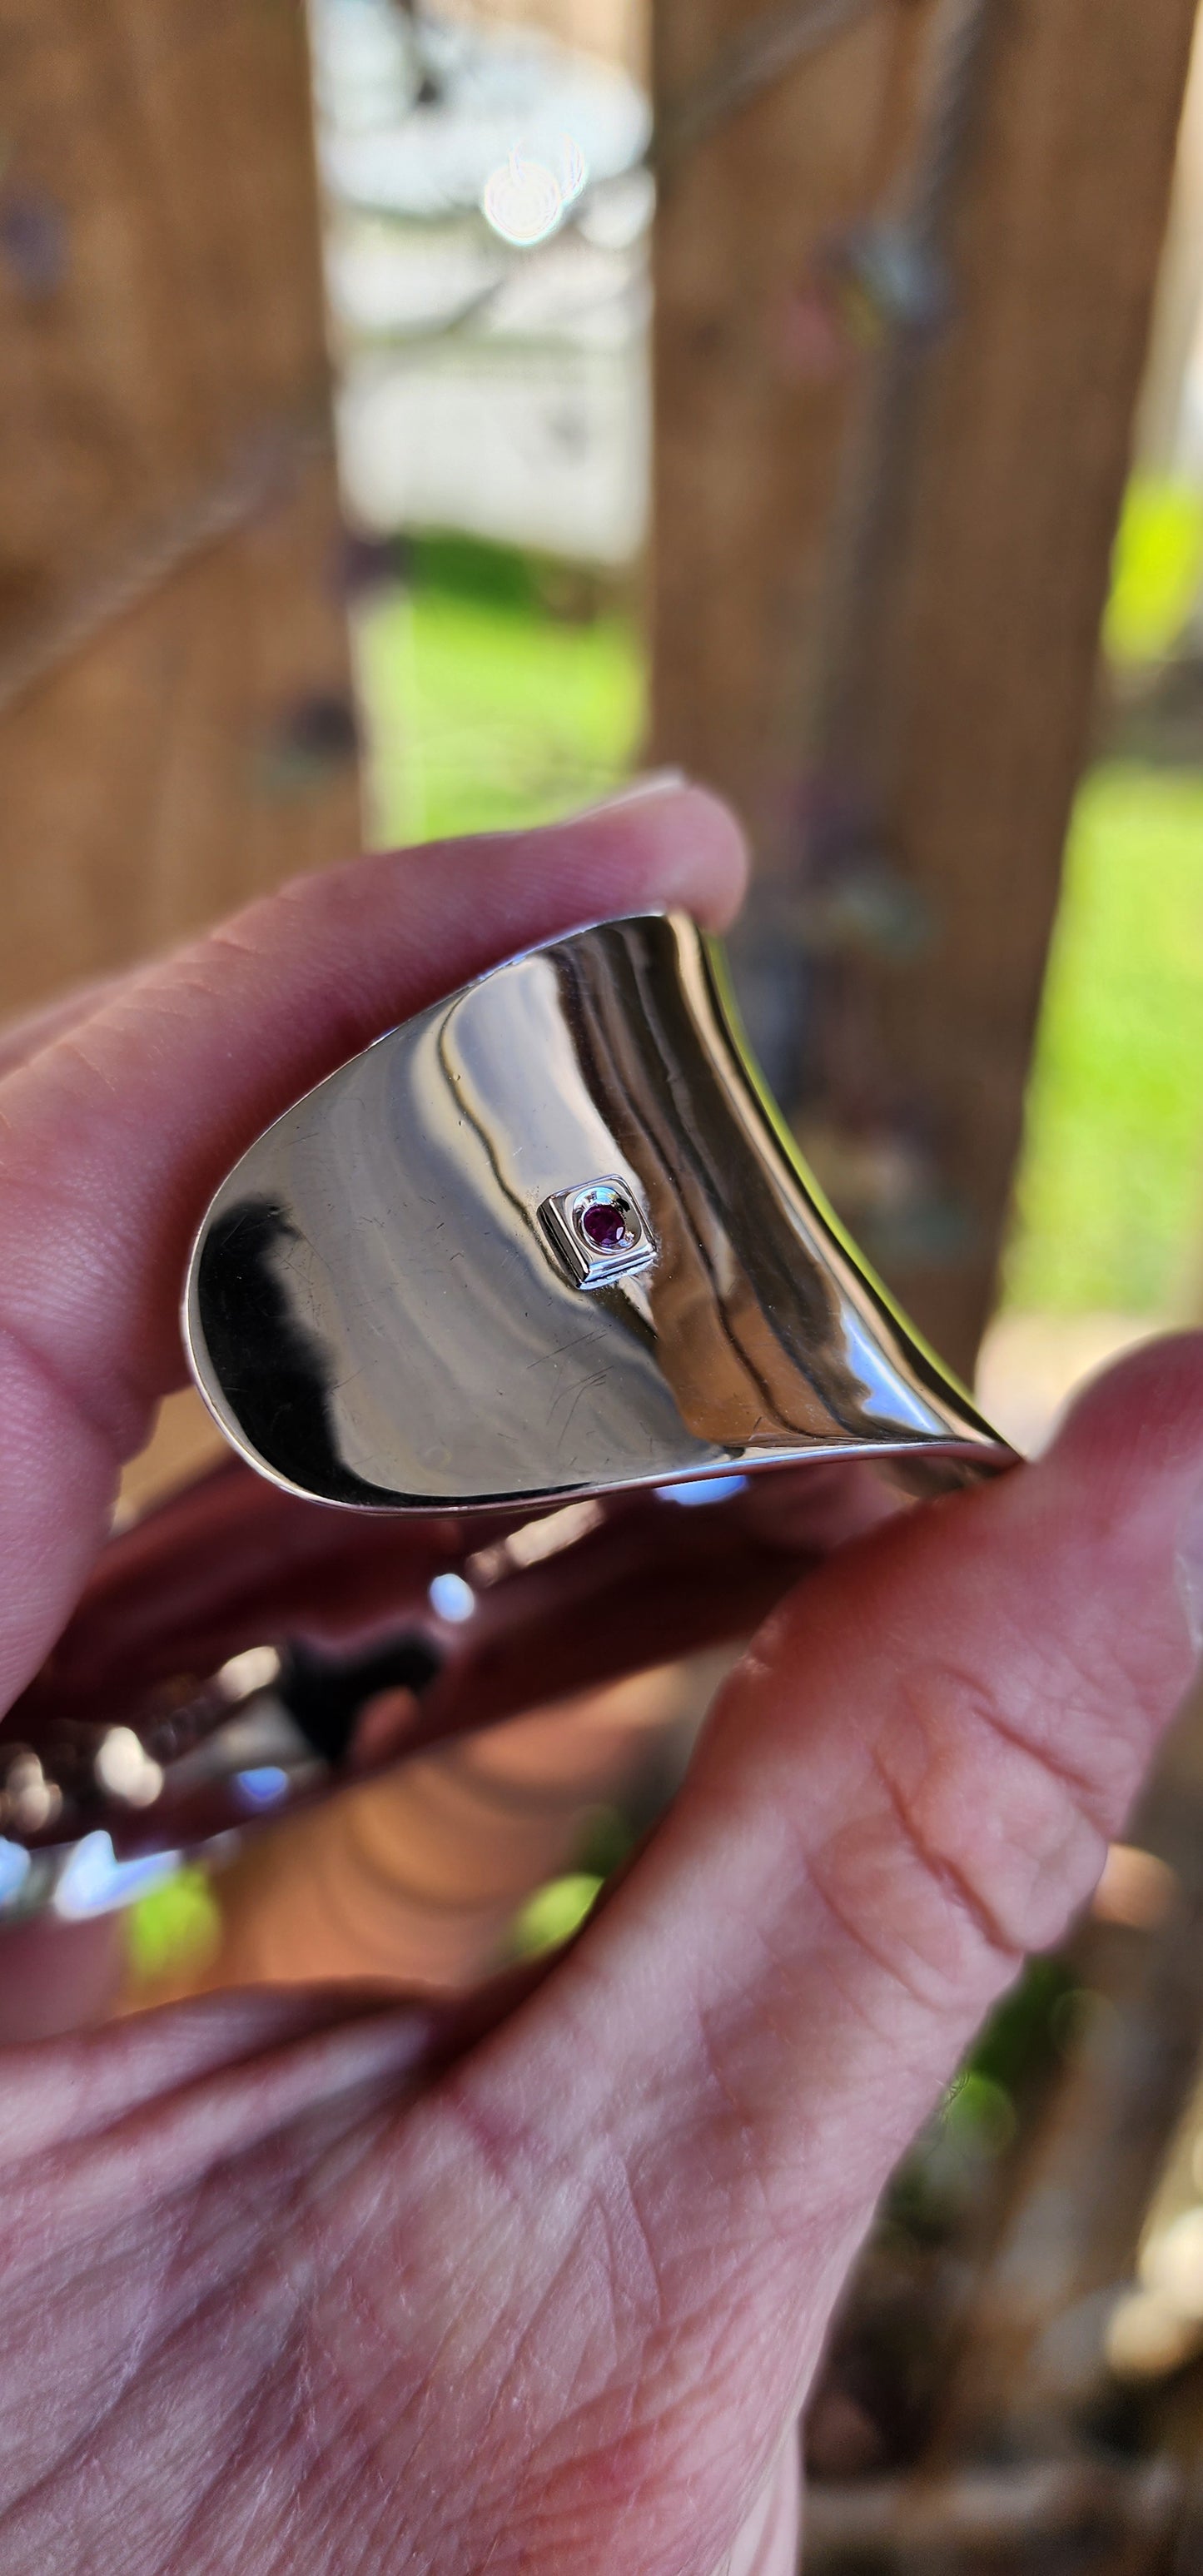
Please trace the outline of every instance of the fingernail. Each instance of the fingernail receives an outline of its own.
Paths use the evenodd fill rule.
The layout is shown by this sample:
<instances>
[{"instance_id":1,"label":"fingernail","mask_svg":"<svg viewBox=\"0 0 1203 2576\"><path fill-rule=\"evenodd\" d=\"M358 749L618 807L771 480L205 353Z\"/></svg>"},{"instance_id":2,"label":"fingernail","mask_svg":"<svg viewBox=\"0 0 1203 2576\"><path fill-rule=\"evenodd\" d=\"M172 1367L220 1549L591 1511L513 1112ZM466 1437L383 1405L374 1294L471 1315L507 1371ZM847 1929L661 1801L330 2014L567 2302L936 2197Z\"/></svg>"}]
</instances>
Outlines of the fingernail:
<instances>
[{"instance_id":1,"label":"fingernail","mask_svg":"<svg viewBox=\"0 0 1203 2576\"><path fill-rule=\"evenodd\" d=\"M688 787L690 782L683 771L674 767L665 767L635 777L614 792L584 807L568 819L578 821L592 818L640 802L680 792Z\"/></svg>"},{"instance_id":2,"label":"fingernail","mask_svg":"<svg viewBox=\"0 0 1203 2576\"><path fill-rule=\"evenodd\" d=\"M1192 1644L1197 1653L1203 1653L1203 1484L1196 1489L1180 1526L1175 1564L1177 1587Z\"/></svg>"}]
</instances>

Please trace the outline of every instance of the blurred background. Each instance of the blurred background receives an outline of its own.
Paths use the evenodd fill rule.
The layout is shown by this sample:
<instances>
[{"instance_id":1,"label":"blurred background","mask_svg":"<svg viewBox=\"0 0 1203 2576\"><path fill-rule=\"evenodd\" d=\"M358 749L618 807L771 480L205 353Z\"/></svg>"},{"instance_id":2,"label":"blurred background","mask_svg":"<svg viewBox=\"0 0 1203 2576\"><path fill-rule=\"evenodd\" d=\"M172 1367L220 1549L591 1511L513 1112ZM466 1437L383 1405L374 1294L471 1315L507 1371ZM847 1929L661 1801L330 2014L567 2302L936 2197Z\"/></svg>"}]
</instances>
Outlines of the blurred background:
<instances>
[{"instance_id":1,"label":"blurred background","mask_svg":"<svg viewBox=\"0 0 1203 2576\"><path fill-rule=\"evenodd\" d=\"M313 0L30 0L0 0L0 1006L9 1011L125 966L288 875L372 845L549 819L667 762L720 786L746 821L756 872L734 966L754 1040L825 1189L903 1304L1020 1446L1039 1446L1076 1383L1124 1345L1203 1315L1203 70L1188 0L627 0ZM808 2569L1193 2573L1203 2562L1203 1708L1192 1708L1067 1952L1028 1971L895 2184L843 2317L809 2424ZM720 1670L710 1658L499 1729L146 1894L127 1913L129 2003L233 1976L367 1973L446 1986L569 1934L668 1790ZM127 1516L214 1454L209 1426L181 1396L126 1482Z\"/></svg>"}]
</instances>

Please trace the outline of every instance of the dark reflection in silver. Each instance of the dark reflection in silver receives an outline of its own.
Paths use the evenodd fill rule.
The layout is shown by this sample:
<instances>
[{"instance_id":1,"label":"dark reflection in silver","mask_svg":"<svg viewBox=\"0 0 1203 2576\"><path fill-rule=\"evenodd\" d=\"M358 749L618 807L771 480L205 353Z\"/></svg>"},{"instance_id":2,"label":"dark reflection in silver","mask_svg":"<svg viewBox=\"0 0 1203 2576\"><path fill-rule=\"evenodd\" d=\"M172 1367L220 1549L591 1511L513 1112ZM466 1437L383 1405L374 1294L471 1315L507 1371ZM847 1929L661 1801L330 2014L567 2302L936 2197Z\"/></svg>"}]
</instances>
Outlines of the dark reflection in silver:
<instances>
[{"instance_id":1,"label":"dark reflection in silver","mask_svg":"<svg viewBox=\"0 0 1203 2576\"><path fill-rule=\"evenodd\" d=\"M761 1088L731 1014L716 952L685 918L652 916L600 925L513 960L384 1038L291 1109L252 1148L217 1194L198 1239L187 1290L186 1327L196 1379L226 1432L254 1464L294 1490L328 1501L396 1510L544 1501L815 1456L917 1452L955 1481L967 1463L999 1462L1000 1446L853 1258ZM598 1279L566 1261L549 1209L574 1241L572 1202L594 1174L629 1197L639 1259Z\"/></svg>"}]
</instances>

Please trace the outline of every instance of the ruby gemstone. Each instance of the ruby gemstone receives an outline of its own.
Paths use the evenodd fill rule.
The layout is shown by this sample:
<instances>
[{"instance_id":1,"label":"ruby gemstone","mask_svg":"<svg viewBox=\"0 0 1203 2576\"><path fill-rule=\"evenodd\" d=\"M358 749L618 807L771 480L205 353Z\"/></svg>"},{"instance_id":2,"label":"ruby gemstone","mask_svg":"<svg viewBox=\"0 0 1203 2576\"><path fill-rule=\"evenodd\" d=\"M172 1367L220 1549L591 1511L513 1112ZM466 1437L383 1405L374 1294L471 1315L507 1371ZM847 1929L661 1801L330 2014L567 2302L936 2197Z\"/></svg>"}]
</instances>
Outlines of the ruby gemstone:
<instances>
[{"instance_id":1,"label":"ruby gemstone","mask_svg":"<svg viewBox=\"0 0 1203 2576\"><path fill-rule=\"evenodd\" d=\"M578 1221L581 1231L592 1248L599 1253L612 1253L624 1249L636 1239L628 1229L623 1209L616 1200L597 1200L586 1205L579 1215Z\"/></svg>"}]
</instances>

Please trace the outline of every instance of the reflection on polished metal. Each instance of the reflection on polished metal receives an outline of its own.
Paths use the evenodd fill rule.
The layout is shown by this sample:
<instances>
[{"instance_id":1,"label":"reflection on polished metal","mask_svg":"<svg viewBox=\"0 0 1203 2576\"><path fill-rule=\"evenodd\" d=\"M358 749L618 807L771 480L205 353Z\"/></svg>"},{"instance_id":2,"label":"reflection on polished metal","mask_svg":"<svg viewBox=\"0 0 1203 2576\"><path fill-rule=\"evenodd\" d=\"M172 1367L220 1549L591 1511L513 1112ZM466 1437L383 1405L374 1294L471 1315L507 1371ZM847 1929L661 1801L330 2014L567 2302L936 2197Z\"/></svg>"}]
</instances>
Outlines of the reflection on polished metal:
<instances>
[{"instance_id":1,"label":"reflection on polished metal","mask_svg":"<svg viewBox=\"0 0 1203 2576\"><path fill-rule=\"evenodd\" d=\"M958 1472L999 1454L994 1438L857 1265L763 1094L733 1021L715 951L685 918L653 916L602 924L515 959L380 1040L289 1111L251 1148L217 1194L199 1235L186 1292L186 1333L197 1381L222 1426L249 1461L293 1490L330 1502L396 1510L552 1500L819 1456L912 1453Z\"/></svg>"},{"instance_id":2,"label":"reflection on polished metal","mask_svg":"<svg viewBox=\"0 0 1203 2576\"><path fill-rule=\"evenodd\" d=\"M721 957L685 919L657 916L598 925L515 959L380 1040L291 1109L250 1149L216 1195L198 1235L186 1289L186 1340L205 1397L240 1453L110 1542L62 1639L0 1732L0 1920L50 1904L77 1914L139 1889L148 1867L444 1741L749 1632L798 1576L878 1513L877 1476L914 1495L1006 1467L1012 1456L895 1312L824 1206L748 1057L727 996Z\"/></svg>"}]
</instances>

